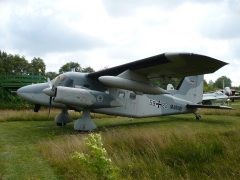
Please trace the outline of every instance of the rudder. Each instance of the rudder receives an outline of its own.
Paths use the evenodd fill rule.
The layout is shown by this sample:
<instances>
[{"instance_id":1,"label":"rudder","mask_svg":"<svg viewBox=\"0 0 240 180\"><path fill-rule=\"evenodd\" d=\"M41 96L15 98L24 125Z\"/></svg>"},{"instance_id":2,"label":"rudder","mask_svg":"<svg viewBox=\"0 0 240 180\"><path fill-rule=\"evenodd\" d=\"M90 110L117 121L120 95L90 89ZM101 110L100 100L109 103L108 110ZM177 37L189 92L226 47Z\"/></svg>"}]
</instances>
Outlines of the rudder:
<instances>
[{"instance_id":1,"label":"rudder","mask_svg":"<svg viewBox=\"0 0 240 180\"><path fill-rule=\"evenodd\" d=\"M189 76L184 78L182 82L181 82L179 87L176 91L176 96L178 97L194 103L198 103L202 102L203 90L203 75L199 75L195 76Z\"/></svg>"}]
</instances>

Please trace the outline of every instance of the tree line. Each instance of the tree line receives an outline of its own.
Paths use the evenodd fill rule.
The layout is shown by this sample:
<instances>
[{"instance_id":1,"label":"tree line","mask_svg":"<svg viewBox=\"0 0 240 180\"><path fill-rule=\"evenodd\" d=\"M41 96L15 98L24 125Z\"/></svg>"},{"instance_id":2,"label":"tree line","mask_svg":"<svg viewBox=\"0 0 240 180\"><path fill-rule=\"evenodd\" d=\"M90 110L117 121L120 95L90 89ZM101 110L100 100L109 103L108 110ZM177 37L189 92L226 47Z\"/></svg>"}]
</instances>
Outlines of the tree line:
<instances>
[{"instance_id":1,"label":"tree line","mask_svg":"<svg viewBox=\"0 0 240 180\"><path fill-rule=\"evenodd\" d=\"M219 89L224 89L224 87L230 87L230 88L232 87L232 83L231 79L225 76L222 76L218 78L215 82L211 80L208 83L205 79L204 82L204 91L207 92L215 91Z\"/></svg>"},{"instance_id":2,"label":"tree line","mask_svg":"<svg viewBox=\"0 0 240 180\"><path fill-rule=\"evenodd\" d=\"M41 58L33 58L30 63L26 60L24 56L8 54L6 52L0 51L0 74L7 75L45 75L46 66Z\"/></svg>"},{"instance_id":3,"label":"tree line","mask_svg":"<svg viewBox=\"0 0 240 180\"><path fill-rule=\"evenodd\" d=\"M90 67L81 67L81 65L80 64L76 62L72 62L72 61L65 64L61 67L60 68L58 72L46 72L46 66L43 60L44 59L42 59L38 57L34 57L30 62L23 56L17 55L19 54L12 55L0 50L0 75L39 75L47 77L49 77L51 80L59 74L70 71L83 72L94 72L94 69Z\"/></svg>"}]
</instances>

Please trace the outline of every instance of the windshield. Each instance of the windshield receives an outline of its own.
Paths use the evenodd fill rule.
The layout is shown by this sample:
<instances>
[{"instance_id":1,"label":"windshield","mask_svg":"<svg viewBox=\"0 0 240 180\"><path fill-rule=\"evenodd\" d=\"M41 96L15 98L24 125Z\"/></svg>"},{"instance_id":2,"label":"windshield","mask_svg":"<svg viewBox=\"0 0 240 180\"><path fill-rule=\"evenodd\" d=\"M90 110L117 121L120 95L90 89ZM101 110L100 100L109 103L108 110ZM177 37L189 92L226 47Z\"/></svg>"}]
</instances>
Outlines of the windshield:
<instances>
[{"instance_id":1,"label":"windshield","mask_svg":"<svg viewBox=\"0 0 240 180\"><path fill-rule=\"evenodd\" d=\"M73 79L72 79L67 76L62 74L62 75L57 76L57 77L52 80L52 84L54 84L56 86L61 86L70 87L74 87Z\"/></svg>"}]
</instances>

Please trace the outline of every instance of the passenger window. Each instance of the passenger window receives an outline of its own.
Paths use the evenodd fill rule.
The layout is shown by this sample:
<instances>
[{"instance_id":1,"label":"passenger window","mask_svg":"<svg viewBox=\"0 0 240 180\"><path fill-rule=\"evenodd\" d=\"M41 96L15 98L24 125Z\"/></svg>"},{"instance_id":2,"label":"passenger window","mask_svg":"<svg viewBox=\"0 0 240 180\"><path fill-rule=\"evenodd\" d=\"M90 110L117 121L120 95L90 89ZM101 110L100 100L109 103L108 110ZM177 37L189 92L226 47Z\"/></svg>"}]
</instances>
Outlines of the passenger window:
<instances>
[{"instance_id":1,"label":"passenger window","mask_svg":"<svg viewBox=\"0 0 240 180\"><path fill-rule=\"evenodd\" d=\"M119 98L124 98L125 96L125 92L120 91L118 95Z\"/></svg>"},{"instance_id":2,"label":"passenger window","mask_svg":"<svg viewBox=\"0 0 240 180\"><path fill-rule=\"evenodd\" d=\"M130 93L129 97L131 98L129 99L135 100L136 98L136 94L132 93Z\"/></svg>"},{"instance_id":3,"label":"passenger window","mask_svg":"<svg viewBox=\"0 0 240 180\"><path fill-rule=\"evenodd\" d=\"M64 86L69 87L74 87L74 85L73 80L69 78L69 79L66 80L63 84Z\"/></svg>"},{"instance_id":4,"label":"passenger window","mask_svg":"<svg viewBox=\"0 0 240 180\"><path fill-rule=\"evenodd\" d=\"M87 84L82 85L86 88L87 88L91 87Z\"/></svg>"}]
</instances>

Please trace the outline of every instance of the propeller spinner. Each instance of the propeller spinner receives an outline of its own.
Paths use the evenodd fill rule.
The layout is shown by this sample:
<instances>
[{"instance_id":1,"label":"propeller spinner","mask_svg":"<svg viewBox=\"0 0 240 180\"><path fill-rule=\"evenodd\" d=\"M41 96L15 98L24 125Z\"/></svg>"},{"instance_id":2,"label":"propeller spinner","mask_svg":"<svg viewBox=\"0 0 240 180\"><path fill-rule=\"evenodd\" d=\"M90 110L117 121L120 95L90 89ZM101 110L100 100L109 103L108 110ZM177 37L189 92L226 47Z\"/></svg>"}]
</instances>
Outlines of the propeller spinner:
<instances>
[{"instance_id":1,"label":"propeller spinner","mask_svg":"<svg viewBox=\"0 0 240 180\"><path fill-rule=\"evenodd\" d=\"M49 106L48 117L50 116L50 112L52 107L52 101L53 99L56 95L57 90L56 85L55 87L56 81L53 85L49 78L48 77L48 82L49 88L47 88L43 89L43 92L47 95L49 96Z\"/></svg>"}]
</instances>

